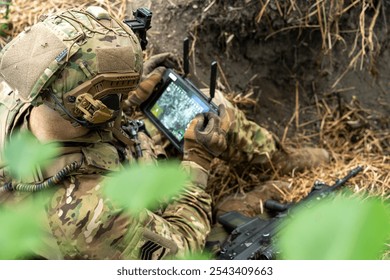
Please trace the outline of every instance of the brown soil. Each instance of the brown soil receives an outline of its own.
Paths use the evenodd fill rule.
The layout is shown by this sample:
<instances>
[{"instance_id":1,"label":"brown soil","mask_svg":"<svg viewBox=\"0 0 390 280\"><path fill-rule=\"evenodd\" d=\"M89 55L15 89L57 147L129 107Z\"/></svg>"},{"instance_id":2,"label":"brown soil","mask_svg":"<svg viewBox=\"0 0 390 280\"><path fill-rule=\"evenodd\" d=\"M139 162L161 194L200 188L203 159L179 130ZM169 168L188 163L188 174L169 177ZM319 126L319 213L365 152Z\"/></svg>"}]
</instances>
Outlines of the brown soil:
<instances>
[{"instance_id":1,"label":"brown soil","mask_svg":"<svg viewBox=\"0 0 390 280\"><path fill-rule=\"evenodd\" d=\"M141 1L129 5L130 10L135 5L146 4L153 12L153 26L149 33L150 39L149 49L155 53L167 51L182 55L182 41L187 35L192 41L192 79L200 85L208 84L209 67L211 60L217 60L220 66L219 85L225 91L232 91L245 95L253 92L252 97L258 101L258 108L249 116L281 136L299 104L299 109L312 105L316 99L336 97L347 103L355 96L364 107L373 109L388 116L390 109L390 59L389 38L390 32L386 24L390 19L386 9L390 9L389 1L383 2L382 9L375 27L377 48L373 52L373 59L367 56L363 58L363 68L360 69L360 62L344 74L352 58L348 56L355 39L353 35L345 35L342 43L337 41L331 50L324 49L320 30L315 28L293 27L292 23L298 19L297 10L307 8L308 4L297 6L296 11L282 18L270 3L263 15L263 21L257 23L256 18L261 11L262 5L257 1L244 0L236 1L193 1L173 0L169 1ZM357 29L359 11L352 10L349 20L343 20L340 24L345 32ZM299 122L303 123L312 120L313 115L309 112L299 115ZM276 32L284 28L288 29L283 32ZM270 1L283 3L288 1ZM366 16L372 16L373 11Z\"/></svg>"}]
</instances>

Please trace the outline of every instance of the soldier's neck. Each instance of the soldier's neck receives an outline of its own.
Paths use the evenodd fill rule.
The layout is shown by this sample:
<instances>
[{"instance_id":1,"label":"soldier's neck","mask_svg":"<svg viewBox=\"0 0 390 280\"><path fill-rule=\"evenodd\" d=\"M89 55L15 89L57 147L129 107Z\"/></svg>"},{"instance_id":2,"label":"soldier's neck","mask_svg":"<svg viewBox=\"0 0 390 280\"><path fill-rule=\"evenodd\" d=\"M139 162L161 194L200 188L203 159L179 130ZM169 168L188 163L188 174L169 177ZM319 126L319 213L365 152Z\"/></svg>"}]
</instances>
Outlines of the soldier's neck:
<instances>
[{"instance_id":1,"label":"soldier's neck","mask_svg":"<svg viewBox=\"0 0 390 280\"><path fill-rule=\"evenodd\" d=\"M82 127L75 127L68 121L62 117L59 113L54 110L43 104L39 106L32 109L29 118L29 128L33 135L38 139L43 142L50 141L54 141L69 140L80 137L86 135L89 131L89 129Z\"/></svg>"}]
</instances>

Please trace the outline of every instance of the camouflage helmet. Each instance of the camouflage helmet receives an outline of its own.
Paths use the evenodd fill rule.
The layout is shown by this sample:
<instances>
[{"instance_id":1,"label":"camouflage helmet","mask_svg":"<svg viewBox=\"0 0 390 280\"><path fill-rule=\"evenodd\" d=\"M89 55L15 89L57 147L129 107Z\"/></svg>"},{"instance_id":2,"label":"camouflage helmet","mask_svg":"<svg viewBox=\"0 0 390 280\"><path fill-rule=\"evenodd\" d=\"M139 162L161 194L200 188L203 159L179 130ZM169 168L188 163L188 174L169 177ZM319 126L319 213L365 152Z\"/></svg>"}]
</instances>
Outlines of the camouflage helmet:
<instances>
[{"instance_id":1,"label":"camouflage helmet","mask_svg":"<svg viewBox=\"0 0 390 280\"><path fill-rule=\"evenodd\" d=\"M114 119L120 111L121 101L126 98L127 94L137 87L142 71L142 51L138 38L128 26L111 16L102 7L92 6L85 9L73 9L48 16L21 34L2 50L0 69L2 77L22 102L38 105L44 103L61 114L66 119L70 121L75 125L92 126L104 124Z\"/></svg>"}]
</instances>

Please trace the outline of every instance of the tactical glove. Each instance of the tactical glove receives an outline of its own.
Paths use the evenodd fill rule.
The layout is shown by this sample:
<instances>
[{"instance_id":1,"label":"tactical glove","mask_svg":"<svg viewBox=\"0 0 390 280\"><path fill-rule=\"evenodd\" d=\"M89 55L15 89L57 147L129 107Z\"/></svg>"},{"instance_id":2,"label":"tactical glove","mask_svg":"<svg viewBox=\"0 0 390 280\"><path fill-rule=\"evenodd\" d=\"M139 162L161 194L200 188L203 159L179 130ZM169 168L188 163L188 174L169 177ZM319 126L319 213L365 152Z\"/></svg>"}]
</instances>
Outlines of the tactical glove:
<instances>
[{"instance_id":1,"label":"tactical glove","mask_svg":"<svg viewBox=\"0 0 390 280\"><path fill-rule=\"evenodd\" d=\"M184 135L184 151L183 160L195 162L208 171L212 160L222 154L227 149L226 132L229 126L228 115L226 112L224 105L219 105L220 116L210 112L197 115L190 123Z\"/></svg>"},{"instance_id":2,"label":"tactical glove","mask_svg":"<svg viewBox=\"0 0 390 280\"><path fill-rule=\"evenodd\" d=\"M129 96L125 103L126 106L138 106L148 99L149 97L153 92L157 84L160 82L163 75L166 69L165 67L161 66L156 68L146 77L146 78L142 80L135 91L130 92Z\"/></svg>"},{"instance_id":3,"label":"tactical glove","mask_svg":"<svg viewBox=\"0 0 390 280\"><path fill-rule=\"evenodd\" d=\"M144 62L143 69L143 78L147 76L155 69L161 66L163 66L167 68L178 68L179 64L177 59L176 56L171 53L165 52L167 53L163 53L151 56L149 59Z\"/></svg>"},{"instance_id":4,"label":"tactical glove","mask_svg":"<svg viewBox=\"0 0 390 280\"><path fill-rule=\"evenodd\" d=\"M140 84L136 90L130 93L129 98L125 102L125 106L124 110L125 112L127 107L138 106L149 98L152 93L157 85L161 80L166 68L174 68L178 67L178 61L172 53L164 53L152 56L144 63L143 69L143 73Z\"/></svg>"}]
</instances>

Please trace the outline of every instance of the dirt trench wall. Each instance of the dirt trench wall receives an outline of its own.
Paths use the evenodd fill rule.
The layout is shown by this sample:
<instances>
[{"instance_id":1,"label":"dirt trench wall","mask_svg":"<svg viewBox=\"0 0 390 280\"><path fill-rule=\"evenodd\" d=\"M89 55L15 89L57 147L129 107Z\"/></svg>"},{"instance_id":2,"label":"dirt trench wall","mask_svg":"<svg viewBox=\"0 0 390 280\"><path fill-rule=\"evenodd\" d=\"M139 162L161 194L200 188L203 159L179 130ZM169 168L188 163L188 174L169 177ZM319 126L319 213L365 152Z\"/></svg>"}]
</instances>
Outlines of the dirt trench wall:
<instances>
[{"instance_id":1,"label":"dirt trench wall","mask_svg":"<svg viewBox=\"0 0 390 280\"><path fill-rule=\"evenodd\" d=\"M268 121L281 128L285 126L296 108L296 101L298 97L301 107L313 103L315 95L321 97L341 92L341 98L348 101L355 96L368 107L385 114L390 111L390 81L389 30L386 23L390 20L390 6L388 1L363 1L351 6L352 1L243 1L217 1L204 12L192 25L192 34L196 34L197 45L202 47L197 53L204 64L215 56L220 62L230 89L245 92L252 91L259 101L260 109L254 118L261 122ZM317 12L324 12L328 15L319 16Z\"/></svg>"}]
</instances>

